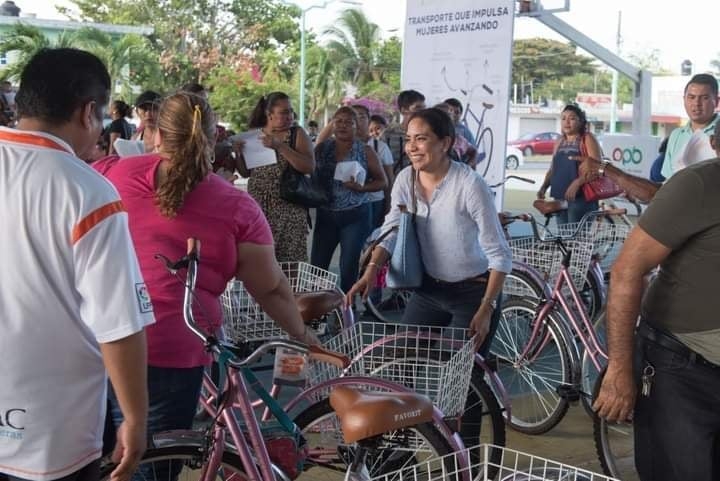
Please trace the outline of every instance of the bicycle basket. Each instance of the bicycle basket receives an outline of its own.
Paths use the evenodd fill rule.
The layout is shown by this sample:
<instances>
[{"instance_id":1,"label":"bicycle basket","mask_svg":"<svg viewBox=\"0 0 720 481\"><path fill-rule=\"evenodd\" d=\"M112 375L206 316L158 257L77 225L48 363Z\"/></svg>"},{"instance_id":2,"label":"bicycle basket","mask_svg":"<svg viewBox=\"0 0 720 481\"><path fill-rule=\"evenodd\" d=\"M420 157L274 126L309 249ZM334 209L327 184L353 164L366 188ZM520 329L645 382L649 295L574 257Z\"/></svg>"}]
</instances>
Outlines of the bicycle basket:
<instances>
[{"instance_id":1,"label":"bicycle basket","mask_svg":"<svg viewBox=\"0 0 720 481\"><path fill-rule=\"evenodd\" d=\"M260 341L274 338L287 337L285 331L276 324L261 308L244 287L242 281L232 280L228 284L221 297L223 312L223 327L226 337L232 340ZM293 293L309 292L335 289L338 275L304 262L286 262L279 265L287 277Z\"/></svg>"},{"instance_id":2,"label":"bicycle basket","mask_svg":"<svg viewBox=\"0 0 720 481\"><path fill-rule=\"evenodd\" d=\"M452 453L444 456L428 458L422 462L372 479L372 481L436 481L457 480L490 481L494 480L505 481L619 481L613 478L551 460L503 447L485 444Z\"/></svg>"},{"instance_id":3,"label":"bicycle basket","mask_svg":"<svg viewBox=\"0 0 720 481\"><path fill-rule=\"evenodd\" d=\"M383 379L405 386L428 397L446 416L454 416L462 413L467 396L474 359L475 349L466 329L386 324L382 323L362 322L349 327L325 343L326 348L347 355L352 361L345 375L368 376ZM340 369L326 364L310 362L308 381L312 386L338 377L343 374ZM321 397L328 394L322 392Z\"/></svg>"},{"instance_id":4,"label":"bicycle basket","mask_svg":"<svg viewBox=\"0 0 720 481\"><path fill-rule=\"evenodd\" d=\"M531 237L514 239L509 241L514 260L522 262L534 268L549 282L553 282L557 277L561 269L562 253L557 244L552 241L539 241ZM566 248L572 251L569 270L573 283L578 290L583 289L593 252L593 244L585 241L569 239L562 241ZM513 285L505 287L506 292L511 295L521 296L524 292L513 292Z\"/></svg>"}]
</instances>

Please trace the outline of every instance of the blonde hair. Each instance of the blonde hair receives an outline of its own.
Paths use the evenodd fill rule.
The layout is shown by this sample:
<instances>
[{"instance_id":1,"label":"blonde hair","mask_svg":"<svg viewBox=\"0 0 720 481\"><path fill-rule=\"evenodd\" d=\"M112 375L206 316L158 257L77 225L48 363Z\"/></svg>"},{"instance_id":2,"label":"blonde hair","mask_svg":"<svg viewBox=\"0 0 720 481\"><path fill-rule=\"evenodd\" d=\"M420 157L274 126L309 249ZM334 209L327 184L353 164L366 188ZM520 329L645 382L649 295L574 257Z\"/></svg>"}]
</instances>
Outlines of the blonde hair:
<instances>
[{"instance_id":1,"label":"blonde hair","mask_svg":"<svg viewBox=\"0 0 720 481\"><path fill-rule=\"evenodd\" d=\"M166 98L161 104L157 123L161 136L160 154L172 161L166 177L156 188L156 200L163 216L171 218L176 216L187 194L193 190L210 172L214 148L216 129L215 115L207 102L203 97L187 92L179 92Z\"/></svg>"}]
</instances>

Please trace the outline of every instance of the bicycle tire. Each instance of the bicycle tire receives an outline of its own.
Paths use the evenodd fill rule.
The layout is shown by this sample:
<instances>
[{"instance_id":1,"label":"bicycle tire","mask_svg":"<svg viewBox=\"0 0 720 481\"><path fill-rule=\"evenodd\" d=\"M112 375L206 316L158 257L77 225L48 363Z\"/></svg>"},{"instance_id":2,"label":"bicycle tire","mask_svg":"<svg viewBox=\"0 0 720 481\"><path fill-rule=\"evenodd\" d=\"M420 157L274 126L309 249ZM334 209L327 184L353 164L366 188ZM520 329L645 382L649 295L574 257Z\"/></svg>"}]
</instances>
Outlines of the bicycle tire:
<instances>
[{"instance_id":1,"label":"bicycle tire","mask_svg":"<svg viewBox=\"0 0 720 481\"><path fill-rule=\"evenodd\" d=\"M413 291L402 289L394 289L384 288L382 291L382 296L380 301L376 303L370 297L365 301L365 305L368 311L379 321L390 324L396 324L400 323L402 316Z\"/></svg>"},{"instance_id":2,"label":"bicycle tire","mask_svg":"<svg viewBox=\"0 0 720 481\"><path fill-rule=\"evenodd\" d=\"M156 473L165 473L169 466L181 469L178 476L172 476L168 471L168 476L159 479L176 479L180 481L186 480L190 481L198 479L205 455L202 449L195 443L184 445L177 445L154 448L149 448L142 457L139 467L151 468L154 475L149 479L158 479ZM236 453L224 451L220 467L234 471L224 474L219 477L225 480L242 481L247 479L242 462ZM115 465L101 465L100 481L108 481ZM142 472L136 471L135 476L142 476ZM226 475L233 474L233 476Z\"/></svg>"},{"instance_id":3,"label":"bicycle tire","mask_svg":"<svg viewBox=\"0 0 720 481\"><path fill-rule=\"evenodd\" d=\"M478 154L477 164L480 168L479 171L484 178L489 170L489 169L492 158L494 143L493 133L490 127L485 127L481 132L477 139L477 156ZM484 167L482 166L481 162L484 162Z\"/></svg>"},{"instance_id":4,"label":"bicycle tire","mask_svg":"<svg viewBox=\"0 0 720 481\"><path fill-rule=\"evenodd\" d=\"M513 429L526 434L542 434L547 432L559 423L567 412L569 405L568 400L558 394L557 389L562 385L570 385L574 382L576 369L569 353L567 343L571 341L563 322L556 318L557 313L551 312L545 320L544 331L531 349L532 359L518 363L518 359L527 343L538 308L537 304L521 299L514 299L502 306L502 315L490 349L489 362L496 364L497 372L511 399L511 418L506 420L509 426Z\"/></svg>"},{"instance_id":5,"label":"bicycle tire","mask_svg":"<svg viewBox=\"0 0 720 481\"><path fill-rule=\"evenodd\" d=\"M513 268L511 272L506 275L503 290L504 298L505 302L515 299L525 299L530 298L540 300L544 294L544 286L539 285L531 276L524 272Z\"/></svg>"},{"instance_id":6,"label":"bicycle tire","mask_svg":"<svg viewBox=\"0 0 720 481\"><path fill-rule=\"evenodd\" d=\"M639 479L635 468L634 457L634 436L632 424L623 423L621 424L609 422L595 414L593 418L593 434L596 450L603 472L607 475L625 481L634 481ZM596 396L604 376L604 370L597 380L593 395L593 400Z\"/></svg>"},{"instance_id":7,"label":"bicycle tire","mask_svg":"<svg viewBox=\"0 0 720 481\"><path fill-rule=\"evenodd\" d=\"M305 464L305 472L312 480L338 479L338 473L345 472L353 453L353 447L345 445L342 439L340 425L327 399L323 399L308 407L293 419L306 438L309 448L309 455ZM427 422L406 428L402 431L382 436L388 443L387 450L369 455L367 466L370 476L374 477L411 467L422 461L452 453L451 445L433 422ZM417 451L415 446L392 447L397 443L408 442L409 434L420 437L430 449L429 454L423 450ZM438 463L438 469L445 469L447 473L453 473L457 470L446 463L452 462L450 458ZM418 459L426 454L427 458Z\"/></svg>"},{"instance_id":8,"label":"bicycle tire","mask_svg":"<svg viewBox=\"0 0 720 481\"><path fill-rule=\"evenodd\" d=\"M593 394L596 387L601 371L596 370L595 366L586 350L584 350L582 355L581 374L581 380L580 384L582 391L580 399L583 407L589 416L594 418L595 414L592 408L592 402L594 398ZM604 307L594 319L593 324L594 330L600 344L605 347L607 346L606 340L605 319L606 313Z\"/></svg>"}]
</instances>

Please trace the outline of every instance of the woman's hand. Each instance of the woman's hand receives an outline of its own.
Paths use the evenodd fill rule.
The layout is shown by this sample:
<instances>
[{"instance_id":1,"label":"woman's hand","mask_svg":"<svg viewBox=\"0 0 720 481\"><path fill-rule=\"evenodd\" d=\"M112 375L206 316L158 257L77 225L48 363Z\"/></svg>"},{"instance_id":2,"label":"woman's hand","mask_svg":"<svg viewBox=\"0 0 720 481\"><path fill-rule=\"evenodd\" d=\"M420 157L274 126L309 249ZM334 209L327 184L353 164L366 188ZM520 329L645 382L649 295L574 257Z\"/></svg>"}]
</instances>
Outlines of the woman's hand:
<instances>
[{"instance_id":1,"label":"woman's hand","mask_svg":"<svg viewBox=\"0 0 720 481\"><path fill-rule=\"evenodd\" d=\"M487 336L490 326L490 320L493 310L491 304L483 303L473 317L469 326L469 333L471 336L475 335L475 349L478 350Z\"/></svg>"},{"instance_id":2,"label":"woman's hand","mask_svg":"<svg viewBox=\"0 0 720 481\"><path fill-rule=\"evenodd\" d=\"M575 161L579 163L578 170L581 178L583 178L586 183L593 180L599 176L598 171L601 166L601 161L596 159L589 156L570 156L569 159Z\"/></svg>"},{"instance_id":3,"label":"woman's hand","mask_svg":"<svg viewBox=\"0 0 720 481\"><path fill-rule=\"evenodd\" d=\"M584 181L580 178L578 178L571 183L566 191L565 196L566 201L574 201L580 188Z\"/></svg>"},{"instance_id":4,"label":"woman's hand","mask_svg":"<svg viewBox=\"0 0 720 481\"><path fill-rule=\"evenodd\" d=\"M369 293L376 285L377 266L374 264L368 264L363 274L351 288L346 295L345 302L345 307L350 306L353 304L354 297L358 294L360 294L363 301L367 299Z\"/></svg>"},{"instance_id":5,"label":"woman's hand","mask_svg":"<svg viewBox=\"0 0 720 481\"><path fill-rule=\"evenodd\" d=\"M266 134L260 135L260 139L263 145L268 148L275 150L277 150L277 149L281 143L272 135Z\"/></svg>"},{"instance_id":6,"label":"woman's hand","mask_svg":"<svg viewBox=\"0 0 720 481\"><path fill-rule=\"evenodd\" d=\"M348 189L358 192L364 192L364 185L362 185L356 182L355 177L351 177L350 180L343 183L343 186Z\"/></svg>"},{"instance_id":7,"label":"woman's hand","mask_svg":"<svg viewBox=\"0 0 720 481\"><path fill-rule=\"evenodd\" d=\"M304 330L302 335L298 336L291 336L292 339L303 343L309 345L322 345L314 330L305 325Z\"/></svg>"}]
</instances>

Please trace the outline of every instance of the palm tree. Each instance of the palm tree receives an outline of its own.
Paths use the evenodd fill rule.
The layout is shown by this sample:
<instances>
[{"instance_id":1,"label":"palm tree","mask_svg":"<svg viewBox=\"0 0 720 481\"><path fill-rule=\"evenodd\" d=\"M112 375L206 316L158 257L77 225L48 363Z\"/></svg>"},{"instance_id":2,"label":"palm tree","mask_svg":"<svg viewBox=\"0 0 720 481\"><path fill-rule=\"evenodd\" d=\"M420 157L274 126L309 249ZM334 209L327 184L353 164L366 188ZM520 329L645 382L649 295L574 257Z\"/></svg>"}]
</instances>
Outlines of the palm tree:
<instances>
[{"instance_id":1,"label":"palm tree","mask_svg":"<svg viewBox=\"0 0 720 481\"><path fill-rule=\"evenodd\" d=\"M324 33L331 38L327 45L331 60L341 66L347 74L349 79L354 85L359 86L370 80L379 80L379 73L376 69L380 39L380 31L378 25L371 22L359 9L347 9L342 12L335 25L326 29Z\"/></svg>"},{"instance_id":2,"label":"palm tree","mask_svg":"<svg viewBox=\"0 0 720 481\"><path fill-rule=\"evenodd\" d=\"M157 65L158 60L149 47L147 39L141 35L127 34L115 39L107 33L94 28L83 28L77 31L76 38L77 43L100 58L106 66L110 75L114 93L119 90L120 94L126 98L132 94L132 87L131 74L133 66L146 65Z\"/></svg>"},{"instance_id":3,"label":"palm tree","mask_svg":"<svg viewBox=\"0 0 720 481\"><path fill-rule=\"evenodd\" d=\"M332 61L327 51L321 48L313 48L307 67L307 84L310 114L310 118L315 118L323 110L326 122L328 115L328 110L339 104L344 91L345 81L342 69L336 63Z\"/></svg>"},{"instance_id":4,"label":"palm tree","mask_svg":"<svg viewBox=\"0 0 720 481\"><path fill-rule=\"evenodd\" d=\"M39 28L18 22L8 31L0 37L0 55L6 55L11 52L16 55L16 59L0 72L0 79L5 80L18 81L22 72L29 61L38 51L44 48L65 48L78 46L77 32L71 31L63 31L52 41L47 38Z\"/></svg>"}]
</instances>

